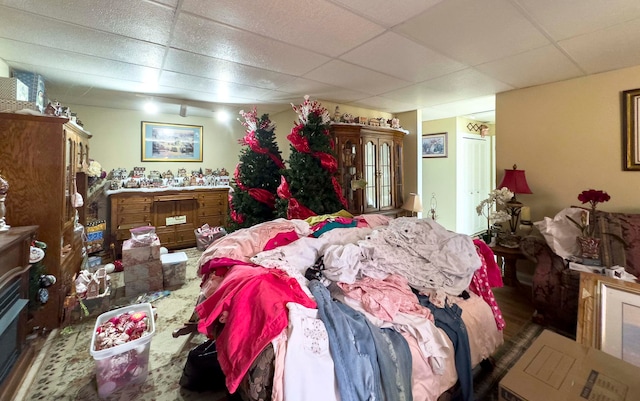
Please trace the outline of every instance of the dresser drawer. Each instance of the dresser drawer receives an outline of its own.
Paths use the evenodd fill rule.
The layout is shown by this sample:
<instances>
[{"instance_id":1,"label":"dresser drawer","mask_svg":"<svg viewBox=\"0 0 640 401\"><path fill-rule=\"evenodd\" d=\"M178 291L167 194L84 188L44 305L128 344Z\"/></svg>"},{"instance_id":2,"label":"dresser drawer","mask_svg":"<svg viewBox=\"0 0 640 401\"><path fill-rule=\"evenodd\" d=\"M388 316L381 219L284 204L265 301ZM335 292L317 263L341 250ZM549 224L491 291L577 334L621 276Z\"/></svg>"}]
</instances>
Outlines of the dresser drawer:
<instances>
[{"instance_id":1,"label":"dresser drawer","mask_svg":"<svg viewBox=\"0 0 640 401\"><path fill-rule=\"evenodd\" d=\"M151 211L152 205L151 203L146 203L129 202L125 203L117 204L115 207L118 214L129 213L148 213Z\"/></svg>"},{"instance_id":2,"label":"dresser drawer","mask_svg":"<svg viewBox=\"0 0 640 401\"><path fill-rule=\"evenodd\" d=\"M139 213L131 214L133 213L119 214L117 217L115 222L112 222L116 228L123 228L123 226L134 227L134 226L149 225L151 224L151 213Z\"/></svg>"},{"instance_id":3,"label":"dresser drawer","mask_svg":"<svg viewBox=\"0 0 640 401\"><path fill-rule=\"evenodd\" d=\"M142 203L151 204L153 200L153 196L133 196L129 197L117 197L113 199L116 205L131 204L138 204Z\"/></svg>"},{"instance_id":4,"label":"dresser drawer","mask_svg":"<svg viewBox=\"0 0 640 401\"><path fill-rule=\"evenodd\" d=\"M224 206L227 202L227 198L226 194L213 194L209 195L200 195L198 199L199 206L200 208L215 207Z\"/></svg>"}]
</instances>

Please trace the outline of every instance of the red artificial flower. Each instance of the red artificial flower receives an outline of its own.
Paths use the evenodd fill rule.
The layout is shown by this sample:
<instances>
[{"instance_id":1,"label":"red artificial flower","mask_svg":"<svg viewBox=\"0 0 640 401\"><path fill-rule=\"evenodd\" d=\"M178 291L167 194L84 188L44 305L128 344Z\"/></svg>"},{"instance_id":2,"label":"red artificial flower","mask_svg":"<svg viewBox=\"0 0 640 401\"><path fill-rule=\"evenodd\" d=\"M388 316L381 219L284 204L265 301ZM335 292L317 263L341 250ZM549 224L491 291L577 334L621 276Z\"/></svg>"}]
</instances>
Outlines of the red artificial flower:
<instances>
[{"instance_id":1,"label":"red artificial flower","mask_svg":"<svg viewBox=\"0 0 640 401\"><path fill-rule=\"evenodd\" d=\"M601 190L588 189L584 191L578 195L578 200L582 202L583 204L588 203L590 204L592 209L595 210L597 204L599 203L606 202L610 200L610 196L605 192Z\"/></svg>"}]
</instances>

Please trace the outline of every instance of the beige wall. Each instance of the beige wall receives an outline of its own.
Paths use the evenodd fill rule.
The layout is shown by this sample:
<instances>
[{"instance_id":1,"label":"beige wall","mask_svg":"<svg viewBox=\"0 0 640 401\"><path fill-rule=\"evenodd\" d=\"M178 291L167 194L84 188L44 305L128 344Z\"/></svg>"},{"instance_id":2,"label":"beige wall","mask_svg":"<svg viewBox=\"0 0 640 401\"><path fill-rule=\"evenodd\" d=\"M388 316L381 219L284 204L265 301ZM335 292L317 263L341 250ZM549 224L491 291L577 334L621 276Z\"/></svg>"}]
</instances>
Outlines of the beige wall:
<instances>
[{"instance_id":1,"label":"beige wall","mask_svg":"<svg viewBox=\"0 0 640 401\"><path fill-rule=\"evenodd\" d=\"M10 77L10 69L8 65L1 59L0 60L0 77L4 77L6 78Z\"/></svg>"},{"instance_id":2,"label":"beige wall","mask_svg":"<svg viewBox=\"0 0 640 401\"><path fill-rule=\"evenodd\" d=\"M422 123L422 135L446 132L448 133L448 157L444 158L421 158L422 179L421 183L423 196L423 209L428 210L431 198L435 196L437 203L436 211L437 215L436 221L449 230L455 230L456 226L456 159L455 155L456 149L456 118L443 119L428 121Z\"/></svg>"},{"instance_id":3,"label":"beige wall","mask_svg":"<svg viewBox=\"0 0 640 401\"><path fill-rule=\"evenodd\" d=\"M120 167L128 169L138 166L146 167L147 171L154 170L165 171L170 169L175 173L178 168L185 168L189 171L201 168L225 168L232 173L238 161L241 148L237 141L245 135L245 129L237 119L239 115L233 115L228 123L220 123L214 119L188 116L184 118L179 116L166 114L150 115L140 111L103 108L75 105L65 105L78 115L84 126L93 136L90 142L90 156L101 164L106 171ZM141 162L141 121L147 121L179 124L202 125L204 134L203 145L203 162ZM289 157L289 142L286 138L297 119L297 115L291 110L270 115L271 120L276 123L276 140L285 160ZM391 114L360 108L356 108L340 105L340 113L350 113L356 116L392 118ZM328 109L332 116L337 104L321 101L322 105ZM261 115L259 106L256 111Z\"/></svg>"},{"instance_id":4,"label":"beige wall","mask_svg":"<svg viewBox=\"0 0 640 401\"><path fill-rule=\"evenodd\" d=\"M237 121L235 116L226 124L221 124L214 119L198 117L183 117L165 114L151 115L138 111L91 107L76 105L68 105L72 112L77 113L79 119L83 122L84 126L93 136L90 142L90 157L98 161L106 171L120 167L130 170L134 167L139 166L145 167L147 172L151 170L167 171L171 169L175 175L177 168L185 168L189 171L201 168L226 168L231 174L236 166L241 147L237 142L244 134L244 127ZM141 125L142 121L182 124L203 125L203 162L141 162Z\"/></svg>"},{"instance_id":5,"label":"beige wall","mask_svg":"<svg viewBox=\"0 0 640 401\"><path fill-rule=\"evenodd\" d=\"M520 169L526 170L527 180L533 194L517 196L519 200L530 206L533 220L540 220L545 216L552 216L565 207L578 204L577 195L582 191L589 188L605 190L612 197L610 201L598 207L604 211L640 212L640 171L622 171L621 91L640 88L640 66L566 81L498 94L496 100L496 156L497 180L502 179L503 171L516 163Z\"/></svg>"}]
</instances>

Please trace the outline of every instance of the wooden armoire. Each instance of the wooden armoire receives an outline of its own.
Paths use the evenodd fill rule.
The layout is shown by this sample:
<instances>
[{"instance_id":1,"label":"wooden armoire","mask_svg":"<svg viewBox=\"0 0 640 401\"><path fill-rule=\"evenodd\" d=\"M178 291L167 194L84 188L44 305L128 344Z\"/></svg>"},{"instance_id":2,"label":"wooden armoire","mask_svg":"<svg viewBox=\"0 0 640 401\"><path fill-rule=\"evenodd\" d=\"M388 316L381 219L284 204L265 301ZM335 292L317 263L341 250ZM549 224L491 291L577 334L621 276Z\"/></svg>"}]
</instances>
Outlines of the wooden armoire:
<instances>
[{"instance_id":1,"label":"wooden armoire","mask_svg":"<svg viewBox=\"0 0 640 401\"><path fill-rule=\"evenodd\" d=\"M8 181L9 187L5 202L7 224L14 226L39 225L37 239L47 244L44 261L45 273L54 275L58 281L48 288L49 298L45 304L30 305L30 312L27 324L29 329L36 327L49 330L59 326L63 315L64 297L70 293L73 285L73 277L80 269L83 257L83 244L82 231L75 223L77 210L79 224L85 225L85 207L73 208L72 196L76 191L86 200L87 181L86 170L89 163L89 140L91 135L78 126L61 117L24 115L9 113L0 113L0 172Z\"/></svg>"},{"instance_id":2,"label":"wooden armoire","mask_svg":"<svg viewBox=\"0 0 640 401\"><path fill-rule=\"evenodd\" d=\"M339 180L348 203L348 211L354 215L366 213L377 213L395 216L402 214L404 176L403 167L403 140L407 133L403 130L356 124L331 123L330 130L335 140L338 163Z\"/></svg>"}]
</instances>

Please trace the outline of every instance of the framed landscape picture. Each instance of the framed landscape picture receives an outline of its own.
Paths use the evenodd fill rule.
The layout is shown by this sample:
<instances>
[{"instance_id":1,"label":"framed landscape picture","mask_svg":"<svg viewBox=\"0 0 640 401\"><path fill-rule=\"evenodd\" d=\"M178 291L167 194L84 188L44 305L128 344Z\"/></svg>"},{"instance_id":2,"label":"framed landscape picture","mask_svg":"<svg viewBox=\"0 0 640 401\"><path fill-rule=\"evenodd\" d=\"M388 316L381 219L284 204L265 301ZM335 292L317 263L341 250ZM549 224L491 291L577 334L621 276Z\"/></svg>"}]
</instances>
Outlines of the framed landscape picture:
<instances>
[{"instance_id":1,"label":"framed landscape picture","mask_svg":"<svg viewBox=\"0 0 640 401\"><path fill-rule=\"evenodd\" d=\"M141 129L142 147L142 161L153 161L202 162L202 148L203 126L176 124L147 122L143 121Z\"/></svg>"},{"instance_id":2,"label":"framed landscape picture","mask_svg":"<svg viewBox=\"0 0 640 401\"><path fill-rule=\"evenodd\" d=\"M422 138L422 158L430 158L447 157L448 155L447 133L424 134Z\"/></svg>"}]
</instances>

